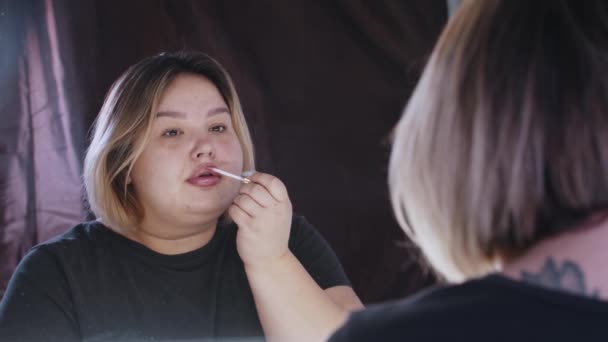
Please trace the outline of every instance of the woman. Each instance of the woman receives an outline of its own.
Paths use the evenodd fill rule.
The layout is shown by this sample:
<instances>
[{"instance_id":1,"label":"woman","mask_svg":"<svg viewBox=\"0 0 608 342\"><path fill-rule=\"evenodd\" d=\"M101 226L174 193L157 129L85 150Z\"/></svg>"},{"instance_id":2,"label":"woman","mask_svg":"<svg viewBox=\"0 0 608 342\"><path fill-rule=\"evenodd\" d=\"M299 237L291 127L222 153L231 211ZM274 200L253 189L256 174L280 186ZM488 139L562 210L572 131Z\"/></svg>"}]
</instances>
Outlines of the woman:
<instances>
[{"instance_id":1,"label":"woman","mask_svg":"<svg viewBox=\"0 0 608 342\"><path fill-rule=\"evenodd\" d=\"M608 273L604 270L608 256L608 2L604 0L528 0L466 0L444 30L419 83L395 131L389 170L389 182L394 211L401 225L441 276L455 284L428 290L404 301L378 307L356 314L329 340L341 341L608 341Z\"/></svg>"},{"instance_id":2,"label":"woman","mask_svg":"<svg viewBox=\"0 0 608 342\"><path fill-rule=\"evenodd\" d=\"M265 334L271 340L313 340L325 337L341 324L349 310L361 307L336 257L326 243L304 218L292 215L292 207L285 187L280 180L268 174L254 173L247 185L220 174L215 168L237 175L254 168L252 144L238 98L228 74L216 61L200 52L155 55L132 66L112 86L95 124L93 137L84 162L84 180L90 205L98 220L77 225L65 234L32 249L15 271L0 307L0 340L23 341L118 340L194 340L228 338L261 338Z\"/></svg>"}]
</instances>

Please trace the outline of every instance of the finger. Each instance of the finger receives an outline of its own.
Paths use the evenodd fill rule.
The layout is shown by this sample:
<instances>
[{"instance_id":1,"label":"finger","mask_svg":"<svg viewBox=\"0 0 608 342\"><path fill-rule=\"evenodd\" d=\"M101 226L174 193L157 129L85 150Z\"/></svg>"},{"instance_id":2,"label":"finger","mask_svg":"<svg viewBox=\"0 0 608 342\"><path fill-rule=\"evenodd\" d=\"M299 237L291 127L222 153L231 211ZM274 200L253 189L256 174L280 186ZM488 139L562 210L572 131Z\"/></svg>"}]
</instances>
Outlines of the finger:
<instances>
[{"instance_id":1,"label":"finger","mask_svg":"<svg viewBox=\"0 0 608 342\"><path fill-rule=\"evenodd\" d=\"M242 224L246 222L251 219L251 216L236 204L232 204L228 209L228 213L233 220L238 224Z\"/></svg>"},{"instance_id":2,"label":"finger","mask_svg":"<svg viewBox=\"0 0 608 342\"><path fill-rule=\"evenodd\" d=\"M269 207L276 202L275 198L271 195L265 187L259 184L255 183L250 183L241 187L240 194L244 194L248 195L252 198L264 208Z\"/></svg>"},{"instance_id":3,"label":"finger","mask_svg":"<svg viewBox=\"0 0 608 342\"><path fill-rule=\"evenodd\" d=\"M269 174L262 173L257 171L256 173L249 177L248 178L254 182L264 187L276 201L282 202L289 201L289 199L285 185L276 177Z\"/></svg>"},{"instance_id":4,"label":"finger","mask_svg":"<svg viewBox=\"0 0 608 342\"><path fill-rule=\"evenodd\" d=\"M244 211L251 217L255 217L257 212L263 208L263 207L250 196L246 194L239 194L233 202L235 204Z\"/></svg>"}]
</instances>

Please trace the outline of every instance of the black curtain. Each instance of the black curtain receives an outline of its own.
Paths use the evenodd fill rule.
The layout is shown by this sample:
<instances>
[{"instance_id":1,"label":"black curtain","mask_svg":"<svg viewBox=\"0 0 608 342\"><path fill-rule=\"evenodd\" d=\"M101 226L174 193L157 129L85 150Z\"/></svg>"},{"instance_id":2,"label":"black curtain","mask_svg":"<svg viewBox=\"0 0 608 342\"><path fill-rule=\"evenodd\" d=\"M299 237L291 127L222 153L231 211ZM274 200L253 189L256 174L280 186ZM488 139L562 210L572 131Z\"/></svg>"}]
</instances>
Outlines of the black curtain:
<instances>
[{"instance_id":1,"label":"black curtain","mask_svg":"<svg viewBox=\"0 0 608 342\"><path fill-rule=\"evenodd\" d=\"M337 252L361 298L368 303L404 296L433 282L432 276L421 270L390 210L386 177L389 150L388 137L448 16L446 0L307 1L83 0L76 1L30 0L2 3L2 49L1 60L0 131L0 202L0 290L4 287L17 261L29 247L65 230L84 218L80 172L87 130L100 107L106 90L124 69L141 58L164 51L191 49L210 53L226 67L236 83L253 134L259 170L275 174L286 183L296 212L305 215L321 232Z\"/></svg>"}]
</instances>

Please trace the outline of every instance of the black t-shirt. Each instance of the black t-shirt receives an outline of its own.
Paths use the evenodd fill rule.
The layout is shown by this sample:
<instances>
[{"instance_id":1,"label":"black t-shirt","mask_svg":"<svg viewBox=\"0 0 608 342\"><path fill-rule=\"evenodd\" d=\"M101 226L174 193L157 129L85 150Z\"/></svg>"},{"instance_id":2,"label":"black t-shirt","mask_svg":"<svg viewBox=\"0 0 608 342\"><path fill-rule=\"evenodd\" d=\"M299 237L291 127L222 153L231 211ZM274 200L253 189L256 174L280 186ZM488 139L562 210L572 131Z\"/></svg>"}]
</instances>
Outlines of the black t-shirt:
<instances>
[{"instance_id":1,"label":"black t-shirt","mask_svg":"<svg viewBox=\"0 0 608 342\"><path fill-rule=\"evenodd\" d=\"M459 285L427 290L410 298L388 304L377 305L351 315L347 323L330 338L330 342L353 341L415 341L419 342L432 341L535 341L608 341L608 303L589 298L539 287L512 280L498 275L492 275L479 279L469 281Z\"/></svg>"},{"instance_id":2,"label":"black t-shirt","mask_svg":"<svg viewBox=\"0 0 608 342\"><path fill-rule=\"evenodd\" d=\"M238 341L262 340L263 334L250 287L236 247L236 224L220 225L210 242L202 248L180 255L162 255L118 234L98 222L94 221L78 225L59 237L33 248L23 259L14 273L0 306L0 341L70 341L74 340L101 341L197 341L205 340ZM340 285L350 285L335 255L326 242L304 218L294 215L289 243L289 248L319 285L323 289Z\"/></svg>"}]
</instances>

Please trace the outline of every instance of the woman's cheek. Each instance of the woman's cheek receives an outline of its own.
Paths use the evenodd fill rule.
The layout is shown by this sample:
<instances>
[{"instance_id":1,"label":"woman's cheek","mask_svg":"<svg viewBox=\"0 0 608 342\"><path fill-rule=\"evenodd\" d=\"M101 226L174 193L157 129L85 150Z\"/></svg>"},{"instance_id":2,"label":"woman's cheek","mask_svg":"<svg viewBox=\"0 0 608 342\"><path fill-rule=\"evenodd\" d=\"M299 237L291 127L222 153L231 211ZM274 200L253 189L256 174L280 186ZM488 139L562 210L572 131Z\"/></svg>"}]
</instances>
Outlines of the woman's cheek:
<instances>
[{"instance_id":1,"label":"woman's cheek","mask_svg":"<svg viewBox=\"0 0 608 342\"><path fill-rule=\"evenodd\" d=\"M242 150L239 141L235 138L233 139L226 139L225 141L221 141L218 146L218 156L223 157L227 159L234 160L238 158L242 159Z\"/></svg>"}]
</instances>

